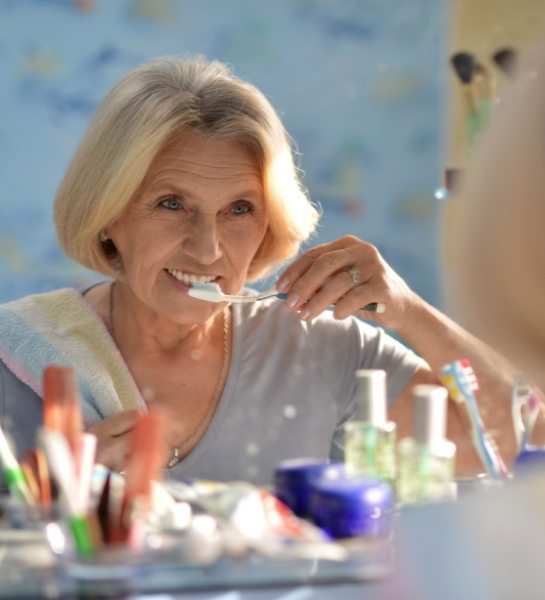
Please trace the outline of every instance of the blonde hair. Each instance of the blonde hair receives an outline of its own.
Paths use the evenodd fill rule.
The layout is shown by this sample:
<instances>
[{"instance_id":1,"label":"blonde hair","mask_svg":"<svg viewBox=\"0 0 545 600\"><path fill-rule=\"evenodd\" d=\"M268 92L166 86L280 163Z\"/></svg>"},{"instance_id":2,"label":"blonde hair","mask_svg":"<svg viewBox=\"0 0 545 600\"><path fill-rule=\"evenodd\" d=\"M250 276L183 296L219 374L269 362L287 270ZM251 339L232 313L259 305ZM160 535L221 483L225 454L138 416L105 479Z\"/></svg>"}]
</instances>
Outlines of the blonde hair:
<instances>
[{"instance_id":1,"label":"blonde hair","mask_svg":"<svg viewBox=\"0 0 545 600\"><path fill-rule=\"evenodd\" d=\"M54 207L54 217L59 240L66 254L84 266L106 275L114 275L115 269L110 246L100 240L101 231L117 219L134 197L155 157L173 136L188 131L195 131L211 137L239 141L254 155L262 175L265 204L269 225L264 239L249 268L248 281L253 281L266 274L271 268L295 255L301 244L313 233L320 215L310 201L298 177L291 140L273 107L256 87L234 76L225 64L198 57L194 59L166 56L145 63L126 74L109 92L99 107L66 172L57 192Z\"/></svg>"}]
</instances>

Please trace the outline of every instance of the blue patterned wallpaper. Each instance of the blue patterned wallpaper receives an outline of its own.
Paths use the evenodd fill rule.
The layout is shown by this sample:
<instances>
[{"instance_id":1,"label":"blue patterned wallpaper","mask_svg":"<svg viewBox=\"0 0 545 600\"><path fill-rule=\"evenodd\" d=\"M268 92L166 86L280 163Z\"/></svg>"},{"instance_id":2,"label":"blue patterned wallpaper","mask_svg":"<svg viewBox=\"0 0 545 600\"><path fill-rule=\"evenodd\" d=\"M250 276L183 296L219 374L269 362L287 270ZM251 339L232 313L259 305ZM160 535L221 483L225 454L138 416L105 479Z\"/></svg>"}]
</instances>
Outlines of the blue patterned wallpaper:
<instances>
[{"instance_id":1,"label":"blue patterned wallpaper","mask_svg":"<svg viewBox=\"0 0 545 600\"><path fill-rule=\"evenodd\" d=\"M62 174L97 102L125 71L147 58L164 54L199 54L229 62L236 74L253 82L264 91L281 114L298 147L305 181L313 199L323 205L324 217L315 244L351 232L376 244L389 262L427 299L439 304L437 218L432 192L438 184L442 165L442 93L446 64L444 39L446 2L439 0L278 0L274 2L247 0L0 0L0 301L64 285L82 285L97 279L96 275L80 269L64 258L57 244L51 214L53 198Z\"/></svg>"}]
</instances>

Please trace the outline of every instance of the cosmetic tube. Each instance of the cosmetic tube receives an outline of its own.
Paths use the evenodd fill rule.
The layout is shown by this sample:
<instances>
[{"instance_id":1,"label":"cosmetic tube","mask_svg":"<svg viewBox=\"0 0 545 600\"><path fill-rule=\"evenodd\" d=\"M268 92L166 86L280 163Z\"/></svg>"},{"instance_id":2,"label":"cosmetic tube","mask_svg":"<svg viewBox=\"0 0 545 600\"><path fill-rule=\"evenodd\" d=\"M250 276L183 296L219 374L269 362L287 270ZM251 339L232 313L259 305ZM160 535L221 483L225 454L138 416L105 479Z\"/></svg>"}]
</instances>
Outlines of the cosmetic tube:
<instances>
[{"instance_id":1,"label":"cosmetic tube","mask_svg":"<svg viewBox=\"0 0 545 600\"><path fill-rule=\"evenodd\" d=\"M396 474L396 427L394 422L387 421L386 410L386 371L375 369L361 369L356 371L356 376L358 381L356 393L357 407L357 412L354 420L347 422L344 427L344 435L345 467L348 477L363 476L377 477L393 484Z\"/></svg>"},{"instance_id":2,"label":"cosmetic tube","mask_svg":"<svg viewBox=\"0 0 545 600\"><path fill-rule=\"evenodd\" d=\"M448 390L444 387L433 385L418 385L413 388L414 415L413 436L402 439L398 446L399 462L399 471L397 485L397 496L400 504L408 504L456 500L456 484L454 479L455 454L456 450L455 444L445 438L446 426Z\"/></svg>"}]
</instances>

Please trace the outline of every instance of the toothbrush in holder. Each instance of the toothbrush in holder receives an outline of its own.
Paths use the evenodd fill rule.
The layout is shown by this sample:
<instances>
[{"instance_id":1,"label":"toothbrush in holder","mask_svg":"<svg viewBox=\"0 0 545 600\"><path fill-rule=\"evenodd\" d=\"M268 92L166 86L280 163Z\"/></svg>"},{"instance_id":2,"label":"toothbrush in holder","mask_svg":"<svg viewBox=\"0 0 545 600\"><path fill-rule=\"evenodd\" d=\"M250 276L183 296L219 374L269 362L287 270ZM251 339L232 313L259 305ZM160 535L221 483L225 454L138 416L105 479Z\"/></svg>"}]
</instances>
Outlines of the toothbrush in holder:
<instances>
[{"instance_id":1,"label":"toothbrush in holder","mask_svg":"<svg viewBox=\"0 0 545 600\"><path fill-rule=\"evenodd\" d=\"M285 300L287 296L287 293L278 292L274 287L260 293L253 295L231 295L223 293L217 284L210 283L204 284L196 284L188 290L188 294L192 297L210 302L216 302L251 303L273 297ZM383 313L386 308L385 303L375 302L371 302L360 309L369 312Z\"/></svg>"},{"instance_id":2,"label":"toothbrush in holder","mask_svg":"<svg viewBox=\"0 0 545 600\"><path fill-rule=\"evenodd\" d=\"M523 374L518 374L514 382L512 392L512 415L516 439L519 453L525 450L531 445L532 433L538 416L541 410L541 403L535 392L533 383L528 377Z\"/></svg>"},{"instance_id":3,"label":"toothbrush in holder","mask_svg":"<svg viewBox=\"0 0 545 600\"><path fill-rule=\"evenodd\" d=\"M502 480L507 479L509 475L508 471L493 441L484 426L474 393L478 388L477 378L468 360L463 358L443 366L440 378L441 382L447 389L451 398L458 403L465 405L471 425L473 444L490 479Z\"/></svg>"}]
</instances>

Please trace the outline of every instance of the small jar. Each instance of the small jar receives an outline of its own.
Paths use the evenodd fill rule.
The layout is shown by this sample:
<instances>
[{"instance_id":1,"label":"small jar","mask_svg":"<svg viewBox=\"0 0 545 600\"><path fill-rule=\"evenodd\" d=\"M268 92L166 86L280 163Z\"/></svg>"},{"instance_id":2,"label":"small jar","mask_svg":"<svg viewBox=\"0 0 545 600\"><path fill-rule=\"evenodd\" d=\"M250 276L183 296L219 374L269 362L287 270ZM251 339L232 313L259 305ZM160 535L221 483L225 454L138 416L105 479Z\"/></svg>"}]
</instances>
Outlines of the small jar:
<instances>
[{"instance_id":1,"label":"small jar","mask_svg":"<svg viewBox=\"0 0 545 600\"><path fill-rule=\"evenodd\" d=\"M545 470L545 447L529 446L520 451L515 460L514 467L515 475L525 472L529 469L538 469Z\"/></svg>"},{"instance_id":2,"label":"small jar","mask_svg":"<svg viewBox=\"0 0 545 600\"><path fill-rule=\"evenodd\" d=\"M366 477L354 477L328 481L323 480L315 484L310 500L309 508L312 520L334 539L361 537L385 537L392 533L392 524L395 500L392 486L386 482L379 479Z\"/></svg>"},{"instance_id":3,"label":"small jar","mask_svg":"<svg viewBox=\"0 0 545 600\"><path fill-rule=\"evenodd\" d=\"M298 516L306 519L309 515L309 499L316 483L322 480L336 480L345 476L345 469L343 463L331 463L322 459L304 459L283 460L277 467L274 474L275 496L290 508Z\"/></svg>"}]
</instances>

